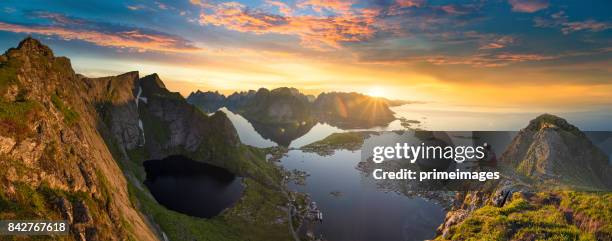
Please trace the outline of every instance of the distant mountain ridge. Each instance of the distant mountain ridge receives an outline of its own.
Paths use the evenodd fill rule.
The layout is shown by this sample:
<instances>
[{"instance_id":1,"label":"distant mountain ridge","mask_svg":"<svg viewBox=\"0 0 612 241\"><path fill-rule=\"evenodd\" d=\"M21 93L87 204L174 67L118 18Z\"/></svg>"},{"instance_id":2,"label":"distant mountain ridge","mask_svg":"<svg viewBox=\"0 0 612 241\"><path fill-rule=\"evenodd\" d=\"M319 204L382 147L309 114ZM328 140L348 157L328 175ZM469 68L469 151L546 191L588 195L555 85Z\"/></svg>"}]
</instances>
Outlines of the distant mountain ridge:
<instances>
[{"instance_id":1,"label":"distant mountain ridge","mask_svg":"<svg viewBox=\"0 0 612 241\"><path fill-rule=\"evenodd\" d=\"M340 127L351 128L365 128L387 124L395 119L393 111L389 107L410 103L406 101L390 100L383 98L369 96L353 92L349 93L339 92L322 93L316 97L303 94L295 88L283 87L270 90L262 88L256 91L236 92L226 97L218 92L205 92L199 91L193 92L188 96L187 101L205 111L212 112L221 107L226 107L243 115L248 119L268 124L285 124L293 122L299 123L317 121L326 122Z\"/></svg>"}]
</instances>

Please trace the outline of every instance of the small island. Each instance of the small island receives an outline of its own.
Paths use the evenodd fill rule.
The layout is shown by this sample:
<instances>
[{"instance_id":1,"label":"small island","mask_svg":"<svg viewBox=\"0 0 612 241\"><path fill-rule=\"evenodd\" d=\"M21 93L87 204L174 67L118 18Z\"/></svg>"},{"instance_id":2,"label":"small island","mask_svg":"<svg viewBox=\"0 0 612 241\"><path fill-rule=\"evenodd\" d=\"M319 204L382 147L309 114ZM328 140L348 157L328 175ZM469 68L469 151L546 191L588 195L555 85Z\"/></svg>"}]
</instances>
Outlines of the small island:
<instances>
[{"instance_id":1,"label":"small island","mask_svg":"<svg viewBox=\"0 0 612 241\"><path fill-rule=\"evenodd\" d=\"M362 146L365 139L372 135L376 134L378 132L368 131L362 131L360 132L354 132L334 133L321 140L311 143L300 148L303 152L311 152L316 153L322 156L331 155L337 150L345 150L354 151L359 150Z\"/></svg>"}]
</instances>

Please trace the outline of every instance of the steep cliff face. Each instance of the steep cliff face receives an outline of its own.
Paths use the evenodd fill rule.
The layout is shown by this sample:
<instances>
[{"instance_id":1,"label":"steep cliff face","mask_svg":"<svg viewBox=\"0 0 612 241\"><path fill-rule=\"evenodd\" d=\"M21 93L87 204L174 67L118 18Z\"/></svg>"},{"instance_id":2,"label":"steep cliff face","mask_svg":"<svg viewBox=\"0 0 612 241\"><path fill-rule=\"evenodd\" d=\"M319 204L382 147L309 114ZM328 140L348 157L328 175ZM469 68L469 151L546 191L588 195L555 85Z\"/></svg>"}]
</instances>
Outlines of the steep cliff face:
<instances>
[{"instance_id":1,"label":"steep cliff face","mask_svg":"<svg viewBox=\"0 0 612 241\"><path fill-rule=\"evenodd\" d=\"M17 48L9 49L0 59L0 219L67 219L71 224L71 236L59 237L68 240L124 240L128 239L149 240L158 240L155 232L130 201L126 180L99 132L100 119L92 102L110 92L99 90L95 91L72 70L70 62L67 58L54 56L52 50L33 39L29 38L22 41ZM128 98L123 93L117 93L117 102ZM105 88L114 85L111 80L106 80ZM123 77L130 79L129 74ZM90 93L98 94L92 97Z\"/></svg>"},{"instance_id":2,"label":"steep cliff face","mask_svg":"<svg viewBox=\"0 0 612 241\"><path fill-rule=\"evenodd\" d=\"M227 160L241 145L236 130L223 112L217 112L209 116L186 102L180 94L171 92L167 90L157 75L153 74L139 79L138 84L142 89L141 98L146 98L146 102L139 105L139 112L143 125L146 141L144 145L151 158L162 158L176 152L185 152L185 154L197 155L197 159L211 162Z\"/></svg>"},{"instance_id":3,"label":"steep cliff face","mask_svg":"<svg viewBox=\"0 0 612 241\"><path fill-rule=\"evenodd\" d=\"M135 71L116 76L97 78L88 78L82 77L82 81L88 86L87 92L90 97L92 104L100 115L102 122L100 125L111 123L109 126L105 126L116 138L120 146L124 146L128 149L132 149L144 144L144 139L139 127L138 116L138 111L135 99L136 86L139 79L139 74Z\"/></svg>"},{"instance_id":4,"label":"steep cliff face","mask_svg":"<svg viewBox=\"0 0 612 241\"><path fill-rule=\"evenodd\" d=\"M161 159L173 155L184 155L192 159L226 168L239 175L254 176L265 182L273 183L272 177L265 174L270 168L257 165L257 150L241 144L237 133L231 122L223 112L217 112L209 116L186 101L180 94L167 90L163 82L158 75L154 74L139 78L138 72L130 72L122 75L100 78L83 78L83 82L88 84L88 91L93 105L96 109L102 121L100 124L103 134L108 145L115 148L119 158L132 167L132 171L140 181L144 180L144 174L141 163L150 159ZM262 168L269 169L262 172Z\"/></svg>"},{"instance_id":5,"label":"steep cliff face","mask_svg":"<svg viewBox=\"0 0 612 241\"><path fill-rule=\"evenodd\" d=\"M103 121L100 129L105 140L130 181L128 185L138 207L158 225L163 234L173 240L276 240L285 240L288 234L285 206L288 201L281 188L281 172L271 162L266 162L264 153L258 149L246 146L240 143L236 130L223 112L214 113L210 116L191 105L179 94L168 91L159 77L155 74L139 78L138 73L128 73L118 76L84 80L89 84L98 114ZM226 210L219 216L209 219L197 218L171 211L157 203L142 183L147 178L142 162L152 159L161 159L172 155L182 155L194 160L222 167L243 178L244 194L234 206Z\"/></svg>"}]
</instances>

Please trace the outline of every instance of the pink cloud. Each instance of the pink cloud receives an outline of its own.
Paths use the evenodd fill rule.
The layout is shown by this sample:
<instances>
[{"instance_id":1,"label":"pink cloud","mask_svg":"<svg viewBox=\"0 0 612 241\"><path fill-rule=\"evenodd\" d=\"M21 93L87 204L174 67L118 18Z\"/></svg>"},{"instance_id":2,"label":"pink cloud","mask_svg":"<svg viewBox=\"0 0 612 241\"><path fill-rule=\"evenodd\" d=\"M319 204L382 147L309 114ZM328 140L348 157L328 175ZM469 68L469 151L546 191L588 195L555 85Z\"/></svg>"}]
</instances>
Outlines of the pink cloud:
<instances>
[{"instance_id":1,"label":"pink cloud","mask_svg":"<svg viewBox=\"0 0 612 241\"><path fill-rule=\"evenodd\" d=\"M498 38L493 41L486 44L480 47L479 49L483 50L496 49L504 48L511 44L515 42L516 39L514 37L510 36L505 36Z\"/></svg>"},{"instance_id":2,"label":"pink cloud","mask_svg":"<svg viewBox=\"0 0 612 241\"><path fill-rule=\"evenodd\" d=\"M531 13L536 12L543 9L548 8L549 4L548 0L509 0L508 2L512 7L512 11L517 12Z\"/></svg>"},{"instance_id":3,"label":"pink cloud","mask_svg":"<svg viewBox=\"0 0 612 241\"><path fill-rule=\"evenodd\" d=\"M606 30L612 28L611 24L602 22L600 22L593 20L585 20L587 21L569 22L564 23L560 24L562 25L561 31L565 34L567 34L578 31L583 31L598 32Z\"/></svg>"},{"instance_id":4,"label":"pink cloud","mask_svg":"<svg viewBox=\"0 0 612 241\"><path fill-rule=\"evenodd\" d=\"M70 18L64 15L56 13L46 12L36 12L33 14L35 17L47 19L52 21L56 24L61 25L82 25L86 23L85 21L77 19Z\"/></svg>"},{"instance_id":5,"label":"pink cloud","mask_svg":"<svg viewBox=\"0 0 612 241\"><path fill-rule=\"evenodd\" d=\"M353 0L303 0L296 5L301 8L309 7L318 12L323 12L321 11L326 10L338 13L345 13L350 11L353 4Z\"/></svg>"},{"instance_id":6,"label":"pink cloud","mask_svg":"<svg viewBox=\"0 0 612 241\"><path fill-rule=\"evenodd\" d=\"M349 12L340 14L336 16L314 16L308 15L288 16L284 16L266 13L255 10L250 10L245 6L236 2L221 3L200 14L200 23L206 25L222 26L229 29L241 32L249 32L257 34L276 33L274 34L293 35L300 37L302 46L322 50L329 48L341 48L341 42L354 42L364 40L373 36L376 31L375 24L375 18L378 13L377 11L366 9L356 12Z\"/></svg>"},{"instance_id":7,"label":"pink cloud","mask_svg":"<svg viewBox=\"0 0 612 241\"><path fill-rule=\"evenodd\" d=\"M582 21L569 21L568 17L564 11L560 11L551 15L550 18L546 18L538 17L534 19L534 26L538 27L547 28L556 28L560 29L562 33L566 35L575 32L581 31L598 32L607 30L612 28L612 24L609 22L602 22L595 20L591 19Z\"/></svg>"},{"instance_id":8,"label":"pink cloud","mask_svg":"<svg viewBox=\"0 0 612 241\"><path fill-rule=\"evenodd\" d=\"M480 54L464 57L440 56L436 56L427 58L426 61L433 64L438 65L468 65L476 67L497 67L506 66L511 64L516 63L531 61L540 61L556 59L559 57L557 56L551 56L538 54L526 53L528 54L520 53L501 53L499 54Z\"/></svg>"},{"instance_id":9,"label":"pink cloud","mask_svg":"<svg viewBox=\"0 0 612 241\"><path fill-rule=\"evenodd\" d=\"M168 6L160 2L155 2L155 3L159 9L163 10L167 10L168 8Z\"/></svg>"},{"instance_id":10,"label":"pink cloud","mask_svg":"<svg viewBox=\"0 0 612 241\"><path fill-rule=\"evenodd\" d=\"M79 29L72 29L62 26L32 26L6 23L0 22L0 30L20 33L37 34L51 36L56 36L66 40L76 39L92 43L100 46L122 48L134 49L138 51L182 52L198 50L199 48L195 47L185 40L174 36L160 34L144 33L140 30L133 30L113 32L105 32L93 30Z\"/></svg>"},{"instance_id":11,"label":"pink cloud","mask_svg":"<svg viewBox=\"0 0 612 241\"><path fill-rule=\"evenodd\" d=\"M400 7L419 7L424 5L425 1L426 0L396 0L396 4Z\"/></svg>"}]
</instances>

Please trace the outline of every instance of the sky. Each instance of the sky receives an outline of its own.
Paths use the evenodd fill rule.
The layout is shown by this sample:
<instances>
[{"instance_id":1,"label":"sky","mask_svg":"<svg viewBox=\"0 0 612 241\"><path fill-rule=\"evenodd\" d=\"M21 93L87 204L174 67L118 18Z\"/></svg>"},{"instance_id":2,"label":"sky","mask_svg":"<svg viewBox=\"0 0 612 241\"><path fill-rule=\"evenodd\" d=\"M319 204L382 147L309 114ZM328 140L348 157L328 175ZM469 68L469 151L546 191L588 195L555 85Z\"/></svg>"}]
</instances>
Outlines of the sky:
<instances>
[{"instance_id":1,"label":"sky","mask_svg":"<svg viewBox=\"0 0 612 241\"><path fill-rule=\"evenodd\" d=\"M202 0L180 1L51 1L5 0L0 2L0 49L13 47L26 36L31 35L52 47L57 55L69 57L76 72L92 77L115 75L135 70L145 74L158 73L169 89L186 95L195 90L217 90L226 94L239 90L288 86L297 88L309 94L332 91L354 91L396 99L412 100L472 108L487 108L506 111L518 111L529 109L536 111L576 111L606 109L612 105L612 1L495 0L459 1L397 0L300 0L214 1Z\"/></svg>"}]
</instances>

